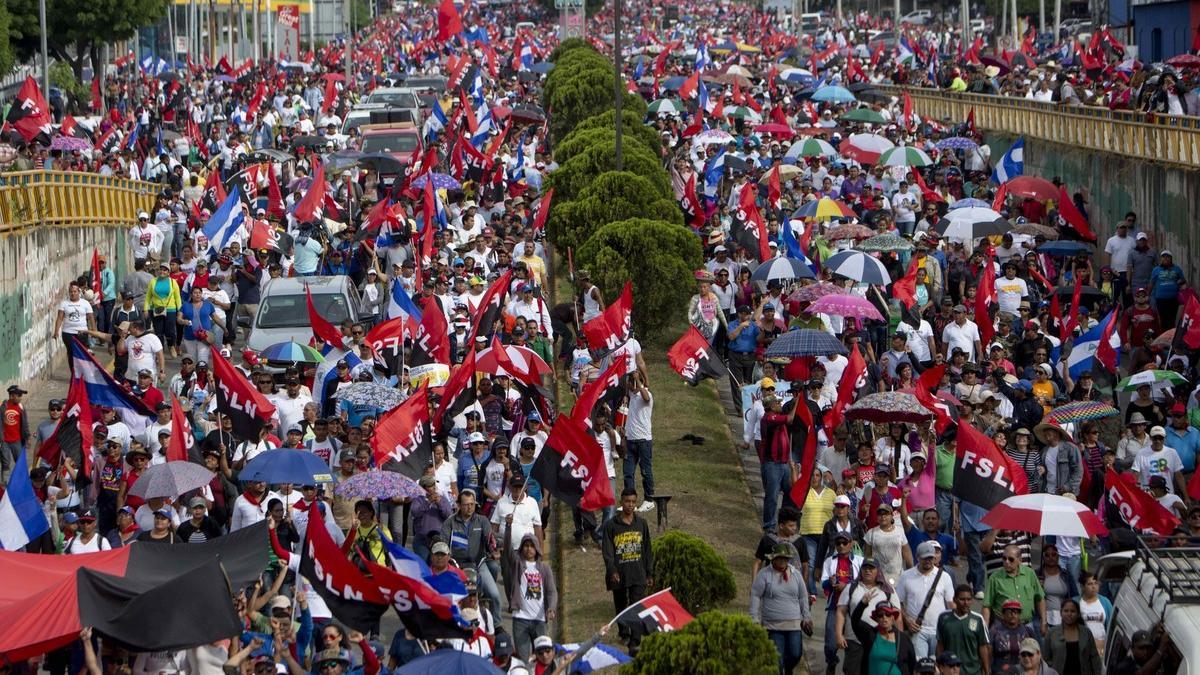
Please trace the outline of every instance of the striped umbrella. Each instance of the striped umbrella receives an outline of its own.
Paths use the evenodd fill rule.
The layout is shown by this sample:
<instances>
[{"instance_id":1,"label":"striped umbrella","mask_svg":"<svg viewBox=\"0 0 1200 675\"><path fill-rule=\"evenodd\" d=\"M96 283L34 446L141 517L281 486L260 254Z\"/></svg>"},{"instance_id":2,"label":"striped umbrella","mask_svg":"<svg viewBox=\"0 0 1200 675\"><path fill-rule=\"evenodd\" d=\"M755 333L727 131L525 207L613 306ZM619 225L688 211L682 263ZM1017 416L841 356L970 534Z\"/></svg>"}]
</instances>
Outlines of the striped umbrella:
<instances>
[{"instance_id":1,"label":"striped umbrella","mask_svg":"<svg viewBox=\"0 0 1200 675\"><path fill-rule=\"evenodd\" d=\"M823 263L823 268L834 274L848 278L862 283L884 285L891 283L890 275L879 260L861 251L847 250L835 254Z\"/></svg>"},{"instance_id":2,"label":"striped umbrella","mask_svg":"<svg viewBox=\"0 0 1200 675\"><path fill-rule=\"evenodd\" d=\"M677 115L682 109L682 105L679 101L672 99L659 99L651 103L647 108L648 112L654 114Z\"/></svg>"},{"instance_id":3,"label":"striped umbrella","mask_svg":"<svg viewBox=\"0 0 1200 675\"><path fill-rule=\"evenodd\" d=\"M844 355L848 353L844 345L835 337L826 331L810 329L796 329L783 333L774 340L765 352L765 357L794 357L836 354Z\"/></svg>"},{"instance_id":4,"label":"striped umbrella","mask_svg":"<svg viewBox=\"0 0 1200 675\"><path fill-rule=\"evenodd\" d=\"M816 278L811 269L800 261L794 258L776 257L761 264L755 269L751 277L751 281L767 282L774 280L790 280L802 278Z\"/></svg>"},{"instance_id":5,"label":"striped umbrella","mask_svg":"<svg viewBox=\"0 0 1200 675\"><path fill-rule=\"evenodd\" d=\"M734 106L725 110L725 116L731 118L738 119L742 119L753 123L757 123L761 121L761 116L752 109L746 106Z\"/></svg>"},{"instance_id":6,"label":"striped umbrella","mask_svg":"<svg viewBox=\"0 0 1200 675\"><path fill-rule=\"evenodd\" d=\"M309 346L292 341L273 344L264 349L260 355L264 360L275 362L300 363L322 363L324 359L320 352Z\"/></svg>"},{"instance_id":7,"label":"striped umbrella","mask_svg":"<svg viewBox=\"0 0 1200 675\"><path fill-rule=\"evenodd\" d=\"M1108 533L1101 519L1085 504L1059 495L1039 493L1012 496L993 506L982 519L983 523L995 528L1029 532L1036 535L1050 535L1080 537L1087 538Z\"/></svg>"},{"instance_id":8,"label":"striped umbrella","mask_svg":"<svg viewBox=\"0 0 1200 675\"><path fill-rule=\"evenodd\" d=\"M808 202L792 213L792 219L810 218L824 221L832 219L853 217L857 215L850 206L839 200L824 197L820 199Z\"/></svg>"},{"instance_id":9,"label":"striped umbrella","mask_svg":"<svg viewBox=\"0 0 1200 675\"><path fill-rule=\"evenodd\" d=\"M1047 418L1060 424L1064 424L1099 419L1119 414L1117 408L1100 401L1076 401L1052 409Z\"/></svg>"},{"instance_id":10,"label":"striped umbrella","mask_svg":"<svg viewBox=\"0 0 1200 675\"><path fill-rule=\"evenodd\" d=\"M846 157L864 164L875 164L882 153L895 147L893 142L882 136L875 134L853 134L842 141L839 147L841 154Z\"/></svg>"},{"instance_id":11,"label":"striped umbrella","mask_svg":"<svg viewBox=\"0 0 1200 675\"><path fill-rule=\"evenodd\" d=\"M914 147L908 146L898 146L881 153L877 165L888 166L923 167L932 164L933 160L924 152Z\"/></svg>"},{"instance_id":12,"label":"striped umbrella","mask_svg":"<svg viewBox=\"0 0 1200 675\"><path fill-rule=\"evenodd\" d=\"M1176 385L1187 384L1187 380L1179 374L1169 370L1154 369L1140 372L1125 378L1118 383L1117 387L1122 391L1132 391L1143 385L1152 385L1163 388Z\"/></svg>"},{"instance_id":13,"label":"striped umbrella","mask_svg":"<svg viewBox=\"0 0 1200 675\"><path fill-rule=\"evenodd\" d=\"M913 246L912 242L902 237L892 233L883 233L869 238L859 243L855 248L862 251L872 252L901 251L911 250Z\"/></svg>"},{"instance_id":14,"label":"striped umbrella","mask_svg":"<svg viewBox=\"0 0 1200 675\"><path fill-rule=\"evenodd\" d=\"M815 77L810 71L799 68L788 68L779 73L778 78L785 82L805 86L809 86L815 82Z\"/></svg>"},{"instance_id":15,"label":"striped umbrella","mask_svg":"<svg viewBox=\"0 0 1200 675\"><path fill-rule=\"evenodd\" d=\"M796 142L789 148L784 159L794 159L804 157L816 157L820 156L829 157L836 157L838 153L836 149L829 143L823 139L813 138L806 138Z\"/></svg>"},{"instance_id":16,"label":"striped umbrella","mask_svg":"<svg viewBox=\"0 0 1200 675\"><path fill-rule=\"evenodd\" d=\"M838 120L842 122L854 122L870 124L886 124L887 120L880 113L869 108L859 108L842 115Z\"/></svg>"}]
</instances>

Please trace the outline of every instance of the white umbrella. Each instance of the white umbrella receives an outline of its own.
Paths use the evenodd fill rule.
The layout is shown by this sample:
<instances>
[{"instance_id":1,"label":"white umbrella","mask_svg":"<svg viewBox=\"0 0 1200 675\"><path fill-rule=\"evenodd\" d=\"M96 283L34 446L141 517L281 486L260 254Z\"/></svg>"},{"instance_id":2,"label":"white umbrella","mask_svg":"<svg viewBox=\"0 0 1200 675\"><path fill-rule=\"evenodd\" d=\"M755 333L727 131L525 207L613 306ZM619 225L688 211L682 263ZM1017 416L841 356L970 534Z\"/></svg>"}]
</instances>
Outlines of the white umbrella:
<instances>
[{"instance_id":1,"label":"white umbrella","mask_svg":"<svg viewBox=\"0 0 1200 675\"><path fill-rule=\"evenodd\" d=\"M1023 531L1039 535L1071 536L1085 538L1107 534L1107 530L1096 514L1087 505L1062 496L1044 493L1011 496L993 507L983 518L982 522L995 528Z\"/></svg>"},{"instance_id":2,"label":"white umbrella","mask_svg":"<svg viewBox=\"0 0 1200 675\"><path fill-rule=\"evenodd\" d=\"M693 144L699 144L703 145L712 144L726 144L734 140L733 136L727 132L717 129L712 129L701 132L692 139Z\"/></svg>"},{"instance_id":3,"label":"white umbrella","mask_svg":"<svg viewBox=\"0 0 1200 675\"><path fill-rule=\"evenodd\" d=\"M891 282L890 276L881 261L861 251L851 250L846 250L833 255L822 265L832 273L864 283L881 285L885 285Z\"/></svg>"}]
</instances>

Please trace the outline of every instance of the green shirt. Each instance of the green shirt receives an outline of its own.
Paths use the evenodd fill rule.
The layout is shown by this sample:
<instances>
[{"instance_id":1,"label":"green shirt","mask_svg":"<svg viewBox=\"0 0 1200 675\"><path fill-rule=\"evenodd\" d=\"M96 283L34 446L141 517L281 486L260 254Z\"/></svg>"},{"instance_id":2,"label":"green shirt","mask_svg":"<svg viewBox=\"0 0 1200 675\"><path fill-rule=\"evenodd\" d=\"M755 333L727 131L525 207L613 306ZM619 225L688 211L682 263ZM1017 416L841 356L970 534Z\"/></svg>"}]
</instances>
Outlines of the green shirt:
<instances>
[{"instance_id":1,"label":"green shirt","mask_svg":"<svg viewBox=\"0 0 1200 675\"><path fill-rule=\"evenodd\" d=\"M1037 600L1044 600L1045 594L1043 588L1034 571L1023 565L1015 576L1001 570L991 575L987 580L982 607L988 607L996 616L1000 615L1002 606L1005 601L1015 599L1022 603L1021 622L1029 622L1032 618Z\"/></svg>"},{"instance_id":2,"label":"green shirt","mask_svg":"<svg viewBox=\"0 0 1200 675\"><path fill-rule=\"evenodd\" d=\"M949 490L953 488L954 466L956 459L956 455L954 451L949 450L944 446L939 446L936 451L936 475L935 484L938 489Z\"/></svg>"},{"instance_id":3,"label":"green shirt","mask_svg":"<svg viewBox=\"0 0 1200 675\"><path fill-rule=\"evenodd\" d=\"M946 611L939 616L937 627L937 638L943 650L953 652L962 662L962 675L982 675L983 669L979 654L979 647L990 643L988 632L981 614L973 611L962 617L957 616L954 611Z\"/></svg>"},{"instance_id":4,"label":"green shirt","mask_svg":"<svg viewBox=\"0 0 1200 675\"><path fill-rule=\"evenodd\" d=\"M901 671L898 662L898 651L896 642L887 640L882 637L877 637L873 642L871 650L868 656L869 662L868 672L874 675L900 675Z\"/></svg>"}]
</instances>

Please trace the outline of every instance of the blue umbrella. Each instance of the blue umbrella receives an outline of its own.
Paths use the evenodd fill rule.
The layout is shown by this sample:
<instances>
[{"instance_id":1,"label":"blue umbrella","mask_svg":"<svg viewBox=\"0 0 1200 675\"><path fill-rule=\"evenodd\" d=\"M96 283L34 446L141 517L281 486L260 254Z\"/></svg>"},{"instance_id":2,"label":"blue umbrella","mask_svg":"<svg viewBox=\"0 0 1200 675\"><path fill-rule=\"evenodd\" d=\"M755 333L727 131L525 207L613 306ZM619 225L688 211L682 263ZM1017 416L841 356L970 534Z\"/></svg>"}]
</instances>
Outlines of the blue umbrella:
<instances>
[{"instance_id":1,"label":"blue umbrella","mask_svg":"<svg viewBox=\"0 0 1200 675\"><path fill-rule=\"evenodd\" d=\"M819 355L838 354L844 355L848 353L845 347L836 337L822 330L806 329L795 329L782 334L774 340L764 353L766 357L778 356L785 357L815 356Z\"/></svg>"},{"instance_id":2,"label":"blue umbrella","mask_svg":"<svg viewBox=\"0 0 1200 675\"><path fill-rule=\"evenodd\" d=\"M834 85L826 85L815 91L812 96L812 100L823 102L850 103L857 100L853 93L842 87Z\"/></svg>"},{"instance_id":3,"label":"blue umbrella","mask_svg":"<svg viewBox=\"0 0 1200 675\"><path fill-rule=\"evenodd\" d=\"M409 662L392 673L396 675L505 675L502 671L489 661L473 654L450 649L440 649Z\"/></svg>"},{"instance_id":4,"label":"blue umbrella","mask_svg":"<svg viewBox=\"0 0 1200 675\"><path fill-rule=\"evenodd\" d=\"M1080 253L1088 255L1092 255L1094 251L1090 245L1081 242L1071 241L1053 241L1042 244L1036 248L1038 252L1054 256L1065 257L1075 256Z\"/></svg>"},{"instance_id":5,"label":"blue umbrella","mask_svg":"<svg viewBox=\"0 0 1200 675\"><path fill-rule=\"evenodd\" d=\"M812 270L800 261L793 258L776 257L759 265L754 271L751 278L752 281L767 282L774 280L786 280L804 278L815 278Z\"/></svg>"},{"instance_id":6,"label":"blue umbrella","mask_svg":"<svg viewBox=\"0 0 1200 675\"><path fill-rule=\"evenodd\" d=\"M951 210L962 208L978 207L979 208L991 208L991 203L975 198L962 198L950 204L948 208Z\"/></svg>"},{"instance_id":7,"label":"blue umbrella","mask_svg":"<svg viewBox=\"0 0 1200 675\"><path fill-rule=\"evenodd\" d=\"M433 184L435 189L457 190L461 188L461 184L452 177L446 174L436 173L426 173L413 180L411 186L416 189L423 189L429 176L432 175Z\"/></svg>"},{"instance_id":8,"label":"blue umbrella","mask_svg":"<svg viewBox=\"0 0 1200 675\"><path fill-rule=\"evenodd\" d=\"M531 71L541 74L549 73L556 66L552 62L545 61L541 62L535 63L530 67Z\"/></svg>"},{"instance_id":9,"label":"blue umbrella","mask_svg":"<svg viewBox=\"0 0 1200 675\"><path fill-rule=\"evenodd\" d=\"M661 87L663 90L674 91L679 89L688 78L681 76L675 76L673 77L667 78L661 82Z\"/></svg>"},{"instance_id":10,"label":"blue umbrella","mask_svg":"<svg viewBox=\"0 0 1200 675\"><path fill-rule=\"evenodd\" d=\"M943 139L936 143L936 147L941 150L962 150L967 151L976 149L979 145L973 140L966 137L957 136Z\"/></svg>"},{"instance_id":11,"label":"blue umbrella","mask_svg":"<svg viewBox=\"0 0 1200 675\"><path fill-rule=\"evenodd\" d=\"M248 462L239 475L239 481L263 481L273 484L290 483L294 485L311 485L333 481L328 464L316 455L304 450L288 449L275 449L263 452Z\"/></svg>"},{"instance_id":12,"label":"blue umbrella","mask_svg":"<svg viewBox=\"0 0 1200 675\"><path fill-rule=\"evenodd\" d=\"M892 281L888 272L879 260L863 252L854 250L845 250L831 256L823 263L823 267L833 274L846 277L867 284L887 285Z\"/></svg>"}]
</instances>

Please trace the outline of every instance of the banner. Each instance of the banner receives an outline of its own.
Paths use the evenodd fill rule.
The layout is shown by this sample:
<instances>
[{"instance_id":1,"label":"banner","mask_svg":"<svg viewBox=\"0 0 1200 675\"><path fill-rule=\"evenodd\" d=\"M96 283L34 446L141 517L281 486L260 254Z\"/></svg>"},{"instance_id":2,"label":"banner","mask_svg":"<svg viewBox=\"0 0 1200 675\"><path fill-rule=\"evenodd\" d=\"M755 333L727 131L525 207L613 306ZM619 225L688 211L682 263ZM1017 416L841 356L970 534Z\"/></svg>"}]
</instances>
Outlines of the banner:
<instances>
[{"instance_id":1,"label":"banner","mask_svg":"<svg viewBox=\"0 0 1200 675\"><path fill-rule=\"evenodd\" d=\"M1179 518L1165 508L1151 495L1140 488L1132 475L1121 475L1108 468L1105 475L1105 494L1117 509L1123 520L1136 532L1152 531L1163 536L1169 536L1180 524Z\"/></svg>"},{"instance_id":2,"label":"banner","mask_svg":"<svg viewBox=\"0 0 1200 675\"><path fill-rule=\"evenodd\" d=\"M669 588L646 597L628 607L616 616L609 624L617 623L644 634L659 632L669 632L681 628L692 621L694 617L683 608L670 592Z\"/></svg>"},{"instance_id":3,"label":"banner","mask_svg":"<svg viewBox=\"0 0 1200 675\"><path fill-rule=\"evenodd\" d=\"M616 504L602 447L581 425L564 415L560 415L556 420L541 452L534 463L531 477L535 478L543 488L566 503L588 511L596 510Z\"/></svg>"},{"instance_id":4,"label":"banner","mask_svg":"<svg viewBox=\"0 0 1200 675\"><path fill-rule=\"evenodd\" d=\"M275 406L268 401L264 395L254 388L240 370L236 369L216 349L211 352L214 379L216 386L217 414L227 416L231 420L233 435L244 440L257 440L261 429L269 423L276 411Z\"/></svg>"},{"instance_id":5,"label":"banner","mask_svg":"<svg viewBox=\"0 0 1200 675\"><path fill-rule=\"evenodd\" d=\"M91 405L89 401L86 383L81 377L72 378L62 414L52 434L39 447L38 456L41 460L52 467L57 467L64 453L73 460L84 476L91 476L92 462L94 456Z\"/></svg>"},{"instance_id":6,"label":"banner","mask_svg":"<svg viewBox=\"0 0 1200 675\"><path fill-rule=\"evenodd\" d=\"M300 10L299 5L277 5L275 29L276 33L277 58L281 60L294 61L299 58L299 51Z\"/></svg>"},{"instance_id":7,"label":"banner","mask_svg":"<svg viewBox=\"0 0 1200 675\"><path fill-rule=\"evenodd\" d=\"M414 480L418 480L423 474L425 467L432 459L431 433L426 388L422 387L398 406L381 416L370 444L373 451L376 466L383 468L392 463L399 465L391 468Z\"/></svg>"},{"instance_id":8,"label":"banner","mask_svg":"<svg viewBox=\"0 0 1200 675\"><path fill-rule=\"evenodd\" d=\"M603 313L584 323L582 328L590 349L603 349L607 351L611 351L617 348L629 338L631 327L631 318L633 306L631 282L627 281L619 297L605 309Z\"/></svg>"},{"instance_id":9,"label":"banner","mask_svg":"<svg viewBox=\"0 0 1200 675\"><path fill-rule=\"evenodd\" d=\"M460 414L476 401L476 391L474 379L477 352L469 346L465 357L462 363L455 367L442 389L442 397L432 422L432 427L435 434L441 434L443 430L453 427L453 418Z\"/></svg>"}]
</instances>

